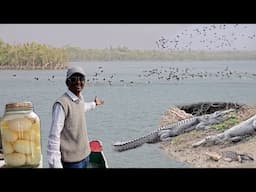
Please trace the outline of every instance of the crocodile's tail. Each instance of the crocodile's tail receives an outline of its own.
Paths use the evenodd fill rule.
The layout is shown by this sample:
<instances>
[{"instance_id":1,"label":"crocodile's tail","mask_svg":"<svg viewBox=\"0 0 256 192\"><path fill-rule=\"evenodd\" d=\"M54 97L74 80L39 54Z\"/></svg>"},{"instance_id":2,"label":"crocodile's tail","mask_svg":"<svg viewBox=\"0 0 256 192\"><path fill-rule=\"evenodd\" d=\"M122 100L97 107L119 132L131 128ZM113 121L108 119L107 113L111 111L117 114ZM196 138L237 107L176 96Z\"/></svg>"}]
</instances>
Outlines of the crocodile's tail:
<instances>
[{"instance_id":1,"label":"crocodile's tail","mask_svg":"<svg viewBox=\"0 0 256 192\"><path fill-rule=\"evenodd\" d=\"M239 154L241 158L241 160L255 161L253 160L255 159L251 156L247 154Z\"/></svg>"},{"instance_id":2,"label":"crocodile's tail","mask_svg":"<svg viewBox=\"0 0 256 192\"><path fill-rule=\"evenodd\" d=\"M157 132L153 132L155 133L152 133L148 135L142 137L127 141L120 141L116 142L113 144L113 148L115 151L119 151L119 152L131 149L136 148L144 144L145 143L151 143L156 142L157 139L158 141L158 137Z\"/></svg>"},{"instance_id":3,"label":"crocodile's tail","mask_svg":"<svg viewBox=\"0 0 256 192\"><path fill-rule=\"evenodd\" d=\"M139 140L135 141L131 140L129 141L120 141L116 142L113 144L113 148L114 150L119 152L135 148L138 148L136 147L143 145L141 144L145 144L137 141Z\"/></svg>"}]
</instances>

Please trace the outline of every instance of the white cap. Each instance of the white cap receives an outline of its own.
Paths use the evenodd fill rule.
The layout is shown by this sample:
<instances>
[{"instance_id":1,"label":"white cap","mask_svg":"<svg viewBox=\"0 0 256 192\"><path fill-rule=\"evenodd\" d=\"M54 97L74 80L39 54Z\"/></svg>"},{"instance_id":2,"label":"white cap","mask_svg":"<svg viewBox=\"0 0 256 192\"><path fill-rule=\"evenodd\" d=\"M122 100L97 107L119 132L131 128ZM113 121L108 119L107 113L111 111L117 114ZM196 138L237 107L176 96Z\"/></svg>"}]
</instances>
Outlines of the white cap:
<instances>
[{"instance_id":1,"label":"white cap","mask_svg":"<svg viewBox=\"0 0 256 192\"><path fill-rule=\"evenodd\" d=\"M75 66L74 67L68 68L67 73L66 79L67 78L68 78L72 76L73 74L78 73L84 76L85 76L85 72L84 71L81 67Z\"/></svg>"}]
</instances>

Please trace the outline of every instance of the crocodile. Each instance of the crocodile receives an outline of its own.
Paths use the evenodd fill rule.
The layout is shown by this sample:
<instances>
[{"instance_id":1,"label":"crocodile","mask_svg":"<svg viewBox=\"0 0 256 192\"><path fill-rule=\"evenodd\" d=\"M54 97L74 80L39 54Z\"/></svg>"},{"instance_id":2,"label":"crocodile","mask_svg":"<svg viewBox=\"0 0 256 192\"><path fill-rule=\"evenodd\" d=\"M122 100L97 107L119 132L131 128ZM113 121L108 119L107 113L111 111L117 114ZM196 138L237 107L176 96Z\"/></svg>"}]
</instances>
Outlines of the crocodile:
<instances>
[{"instance_id":1,"label":"crocodile","mask_svg":"<svg viewBox=\"0 0 256 192\"><path fill-rule=\"evenodd\" d=\"M113 144L113 149L120 152L123 151L135 148L144 144L145 143L154 143L162 141L167 141L171 140L171 138L186 132L188 132L195 129L206 129L210 127L210 125L220 122L224 120L225 120L226 115L230 113L231 112L235 111L235 109L230 109L222 111L217 111L211 114L208 114L199 116L195 116L185 119L179 121L159 128L156 130L148 134L138 138L126 141L118 141L114 143Z\"/></svg>"},{"instance_id":2,"label":"crocodile","mask_svg":"<svg viewBox=\"0 0 256 192\"><path fill-rule=\"evenodd\" d=\"M256 131L256 114L248 119L232 127L221 133L214 135L208 136L201 140L191 145L194 147L197 147L201 145L213 145L223 143L226 141L237 142L248 136L255 135Z\"/></svg>"},{"instance_id":3,"label":"crocodile","mask_svg":"<svg viewBox=\"0 0 256 192\"><path fill-rule=\"evenodd\" d=\"M254 158L248 154L246 153L238 153L234 151L223 151L219 152L206 152L206 156L207 154L211 160L212 159L216 161L220 160L221 159L222 159L229 162L234 161L240 161L238 162L243 163L243 161L254 161Z\"/></svg>"}]
</instances>

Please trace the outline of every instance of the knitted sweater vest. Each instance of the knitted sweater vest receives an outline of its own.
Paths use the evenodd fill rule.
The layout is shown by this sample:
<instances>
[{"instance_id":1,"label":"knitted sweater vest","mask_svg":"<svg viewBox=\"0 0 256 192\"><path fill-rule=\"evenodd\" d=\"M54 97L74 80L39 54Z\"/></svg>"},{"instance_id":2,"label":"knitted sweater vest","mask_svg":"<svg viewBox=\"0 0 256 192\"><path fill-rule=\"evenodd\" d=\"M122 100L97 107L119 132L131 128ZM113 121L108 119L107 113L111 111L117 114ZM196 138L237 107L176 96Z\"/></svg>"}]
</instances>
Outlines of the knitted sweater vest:
<instances>
[{"instance_id":1,"label":"knitted sweater vest","mask_svg":"<svg viewBox=\"0 0 256 192\"><path fill-rule=\"evenodd\" d=\"M60 97L56 102L60 103L62 105L65 112L65 116L64 127L60 135L60 148L62 160L65 162L76 162L80 161L86 157L90 154L89 140L88 139L85 114L84 100L80 99L79 102L74 102L66 93Z\"/></svg>"}]
</instances>

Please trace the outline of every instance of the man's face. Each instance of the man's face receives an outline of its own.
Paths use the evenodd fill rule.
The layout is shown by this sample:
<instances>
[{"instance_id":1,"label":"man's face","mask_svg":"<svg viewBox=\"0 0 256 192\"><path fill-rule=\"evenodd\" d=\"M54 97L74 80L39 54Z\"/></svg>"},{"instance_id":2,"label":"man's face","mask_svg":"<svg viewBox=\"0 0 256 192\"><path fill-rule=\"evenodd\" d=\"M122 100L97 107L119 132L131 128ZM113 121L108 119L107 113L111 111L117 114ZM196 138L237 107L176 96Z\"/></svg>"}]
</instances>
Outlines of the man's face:
<instances>
[{"instance_id":1,"label":"man's face","mask_svg":"<svg viewBox=\"0 0 256 192\"><path fill-rule=\"evenodd\" d=\"M70 76L67 80L67 83L69 90L75 94L75 95L79 96L80 93L84 87L85 83L85 77L82 75L78 73L73 74L71 77Z\"/></svg>"}]
</instances>

